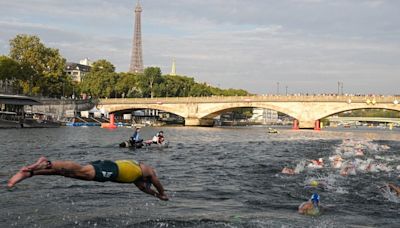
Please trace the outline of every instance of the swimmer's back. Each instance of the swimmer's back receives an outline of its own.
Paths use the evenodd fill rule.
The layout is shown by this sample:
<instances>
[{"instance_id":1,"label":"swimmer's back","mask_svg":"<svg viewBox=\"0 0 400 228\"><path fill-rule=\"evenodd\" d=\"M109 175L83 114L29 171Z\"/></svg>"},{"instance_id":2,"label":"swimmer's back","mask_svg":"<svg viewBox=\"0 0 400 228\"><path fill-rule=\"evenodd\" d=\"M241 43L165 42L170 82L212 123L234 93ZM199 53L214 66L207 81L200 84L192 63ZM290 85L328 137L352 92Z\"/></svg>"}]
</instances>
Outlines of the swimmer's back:
<instances>
[{"instance_id":1,"label":"swimmer's back","mask_svg":"<svg viewBox=\"0 0 400 228\"><path fill-rule=\"evenodd\" d=\"M119 172L118 173L118 177L116 178L116 182L127 183L131 183L142 177L142 171L140 167L139 163L133 160L118 160L114 162L117 164Z\"/></svg>"}]
</instances>

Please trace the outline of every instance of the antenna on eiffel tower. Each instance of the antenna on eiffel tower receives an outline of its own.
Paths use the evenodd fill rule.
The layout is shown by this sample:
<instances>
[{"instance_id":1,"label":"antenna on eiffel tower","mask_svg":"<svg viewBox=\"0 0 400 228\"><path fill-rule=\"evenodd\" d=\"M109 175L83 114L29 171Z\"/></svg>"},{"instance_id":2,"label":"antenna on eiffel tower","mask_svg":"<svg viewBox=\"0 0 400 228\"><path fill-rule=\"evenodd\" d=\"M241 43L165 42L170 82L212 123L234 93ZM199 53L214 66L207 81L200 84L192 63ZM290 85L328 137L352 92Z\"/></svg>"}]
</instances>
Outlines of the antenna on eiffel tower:
<instances>
[{"instance_id":1,"label":"antenna on eiffel tower","mask_svg":"<svg viewBox=\"0 0 400 228\"><path fill-rule=\"evenodd\" d=\"M176 69L175 58L173 58L172 66L170 75L171 75L175 76L176 74Z\"/></svg>"},{"instance_id":2,"label":"antenna on eiffel tower","mask_svg":"<svg viewBox=\"0 0 400 228\"><path fill-rule=\"evenodd\" d=\"M135 12L135 17L134 32L132 45L131 60L130 65L129 72L136 73L143 73L143 66L142 49L141 28L141 16L142 8L140 2L140 0L138 0L136 5Z\"/></svg>"}]
</instances>

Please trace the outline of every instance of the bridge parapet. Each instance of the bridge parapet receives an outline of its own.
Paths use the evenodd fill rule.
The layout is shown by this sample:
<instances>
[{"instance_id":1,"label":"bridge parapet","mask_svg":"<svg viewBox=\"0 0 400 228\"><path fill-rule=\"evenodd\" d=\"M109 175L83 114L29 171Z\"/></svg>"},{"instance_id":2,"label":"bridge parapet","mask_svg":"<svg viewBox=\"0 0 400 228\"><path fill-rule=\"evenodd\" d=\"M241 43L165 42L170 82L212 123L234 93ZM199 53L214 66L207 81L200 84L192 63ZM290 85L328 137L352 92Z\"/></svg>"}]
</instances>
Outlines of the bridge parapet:
<instances>
[{"instance_id":1,"label":"bridge parapet","mask_svg":"<svg viewBox=\"0 0 400 228\"><path fill-rule=\"evenodd\" d=\"M170 97L148 98L121 98L101 99L98 104L149 104L180 103L217 103L240 102L335 102L358 103L370 102L371 104L382 103L400 103L400 96L319 96L315 95L304 96L306 95L296 96L292 95L288 96L270 95L265 96L222 96L200 97Z\"/></svg>"}]
</instances>

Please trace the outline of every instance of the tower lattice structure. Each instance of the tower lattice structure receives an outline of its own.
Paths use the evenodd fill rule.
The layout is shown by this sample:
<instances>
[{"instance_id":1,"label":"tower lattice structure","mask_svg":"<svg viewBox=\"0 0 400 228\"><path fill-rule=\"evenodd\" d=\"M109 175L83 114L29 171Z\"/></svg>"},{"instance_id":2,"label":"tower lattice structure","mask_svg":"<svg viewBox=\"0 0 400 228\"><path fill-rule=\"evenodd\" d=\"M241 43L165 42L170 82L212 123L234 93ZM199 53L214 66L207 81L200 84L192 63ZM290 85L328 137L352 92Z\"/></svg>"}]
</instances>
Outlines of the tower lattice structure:
<instances>
[{"instance_id":1,"label":"tower lattice structure","mask_svg":"<svg viewBox=\"0 0 400 228\"><path fill-rule=\"evenodd\" d=\"M134 33L132 45L132 49L130 66L129 71L133 73L143 73L143 69L144 69L143 65L142 50L141 27L141 16L142 8L139 1L138 1L136 5L135 12L135 18Z\"/></svg>"}]
</instances>

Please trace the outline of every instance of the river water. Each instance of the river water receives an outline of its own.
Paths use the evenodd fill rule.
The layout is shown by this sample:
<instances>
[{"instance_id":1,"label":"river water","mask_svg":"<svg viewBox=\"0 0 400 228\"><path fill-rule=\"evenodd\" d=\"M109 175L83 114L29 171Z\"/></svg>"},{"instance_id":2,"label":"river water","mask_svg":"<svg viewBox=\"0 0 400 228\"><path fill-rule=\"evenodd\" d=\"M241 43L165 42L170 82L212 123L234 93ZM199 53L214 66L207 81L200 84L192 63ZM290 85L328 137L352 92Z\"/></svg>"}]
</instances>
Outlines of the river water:
<instances>
[{"instance_id":1,"label":"river water","mask_svg":"<svg viewBox=\"0 0 400 228\"><path fill-rule=\"evenodd\" d=\"M400 220L400 200L378 188L387 182L399 183L400 166L400 131L361 129L351 130L296 131L281 128L279 134L268 134L266 127L208 128L174 127L152 128L142 128L141 137L148 138L162 128L171 146L167 148L136 149L118 148L118 144L130 136L133 129L121 128L110 130L95 128L63 128L54 129L13 129L0 131L0 206L0 227L305 227L398 227ZM100 159L136 159L154 167L171 200L164 202L142 193L132 184L103 183L77 180L58 176L35 176L20 183L11 190L6 188L7 179L22 166L34 162L41 154L52 160L72 160L83 164ZM332 168L328 162L329 157L341 152L345 159L355 161L369 161L376 165L372 171L356 171L355 175L341 176L338 169ZM297 213L298 206L309 198L314 191L321 195L322 215L317 217L304 216ZM280 174L283 167L294 168L306 160L322 158L327 162L323 169L305 167L296 175ZM307 184L315 178L325 185L320 188L306 188ZM365 156L352 157L351 152L361 147Z\"/></svg>"}]
</instances>

